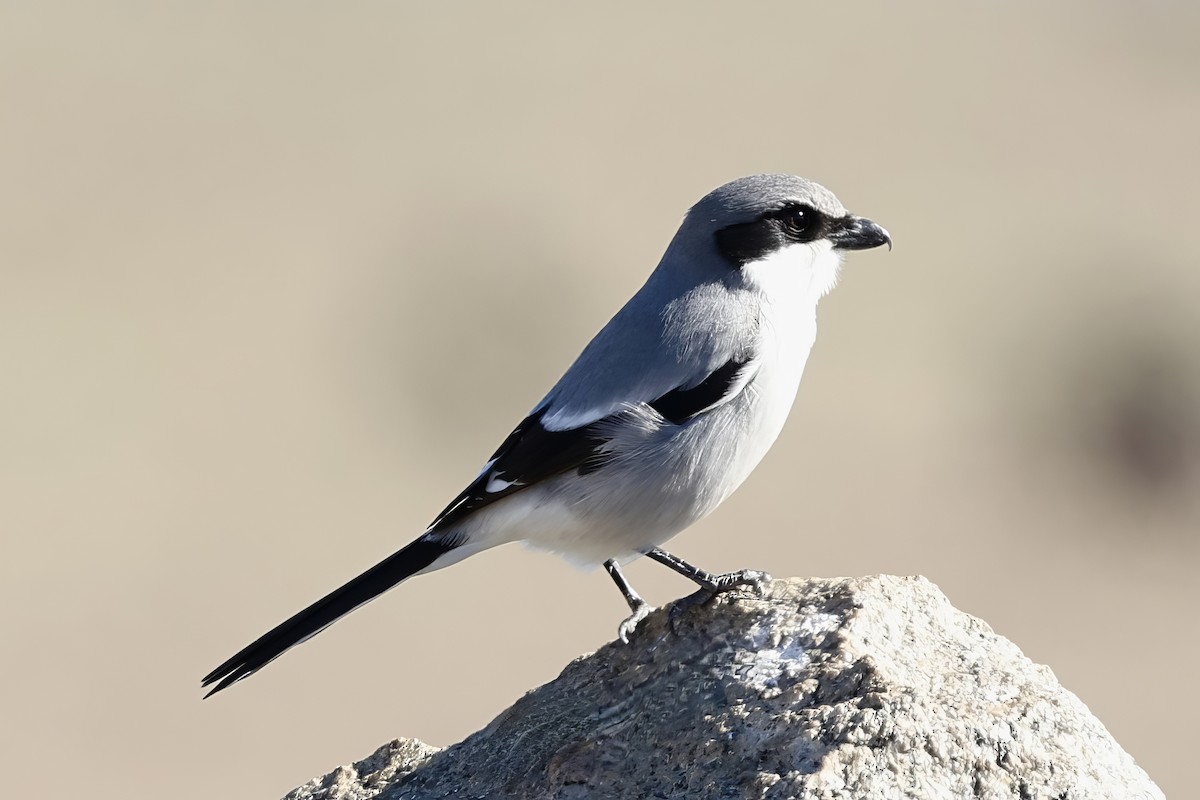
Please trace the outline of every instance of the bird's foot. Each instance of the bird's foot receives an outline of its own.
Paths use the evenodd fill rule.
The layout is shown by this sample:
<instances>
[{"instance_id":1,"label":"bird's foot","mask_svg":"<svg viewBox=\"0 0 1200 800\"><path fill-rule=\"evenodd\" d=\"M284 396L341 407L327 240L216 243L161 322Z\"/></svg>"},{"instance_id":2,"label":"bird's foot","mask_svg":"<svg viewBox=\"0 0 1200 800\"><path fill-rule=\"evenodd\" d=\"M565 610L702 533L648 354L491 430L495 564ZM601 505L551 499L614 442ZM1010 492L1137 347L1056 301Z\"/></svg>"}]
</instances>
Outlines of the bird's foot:
<instances>
[{"instance_id":1,"label":"bird's foot","mask_svg":"<svg viewBox=\"0 0 1200 800\"><path fill-rule=\"evenodd\" d=\"M701 592L706 592L714 596L739 586L750 586L757 595L762 593L764 583L770 580L770 575L762 571L756 570L741 570L739 571L707 576L706 580L698 580L702 587Z\"/></svg>"},{"instance_id":2,"label":"bird's foot","mask_svg":"<svg viewBox=\"0 0 1200 800\"><path fill-rule=\"evenodd\" d=\"M772 577L765 572L757 570L741 570L734 572L719 574L706 574L703 579L697 577L693 578L703 588L674 602L668 611L668 623L671 630L675 632L677 622L685 612L695 607L704 605L720 594L741 586L748 586L756 594L761 595L765 584Z\"/></svg>"},{"instance_id":3,"label":"bird's foot","mask_svg":"<svg viewBox=\"0 0 1200 800\"><path fill-rule=\"evenodd\" d=\"M618 628L618 635L622 642L628 644L639 623L647 617L656 609L647 603L643 601L633 609L633 613L620 624Z\"/></svg>"}]
</instances>

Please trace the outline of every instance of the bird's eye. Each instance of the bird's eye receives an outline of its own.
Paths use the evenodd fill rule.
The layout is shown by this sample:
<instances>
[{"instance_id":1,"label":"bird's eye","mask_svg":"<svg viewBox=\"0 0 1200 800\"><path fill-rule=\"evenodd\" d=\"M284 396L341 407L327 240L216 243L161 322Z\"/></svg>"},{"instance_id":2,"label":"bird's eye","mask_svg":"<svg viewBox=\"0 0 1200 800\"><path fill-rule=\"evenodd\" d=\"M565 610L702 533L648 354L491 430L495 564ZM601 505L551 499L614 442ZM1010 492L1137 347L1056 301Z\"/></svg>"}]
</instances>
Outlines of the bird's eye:
<instances>
[{"instance_id":1,"label":"bird's eye","mask_svg":"<svg viewBox=\"0 0 1200 800\"><path fill-rule=\"evenodd\" d=\"M816 238L822 223L821 215L811 207L804 205L787 206L780 214L779 218L786 235L795 241L807 242Z\"/></svg>"},{"instance_id":2,"label":"bird's eye","mask_svg":"<svg viewBox=\"0 0 1200 800\"><path fill-rule=\"evenodd\" d=\"M730 263L739 266L764 258L791 244L815 242L829 233L830 221L823 213L810 206L794 202L761 213L752 221L732 224L715 231L715 238L718 249Z\"/></svg>"}]
</instances>

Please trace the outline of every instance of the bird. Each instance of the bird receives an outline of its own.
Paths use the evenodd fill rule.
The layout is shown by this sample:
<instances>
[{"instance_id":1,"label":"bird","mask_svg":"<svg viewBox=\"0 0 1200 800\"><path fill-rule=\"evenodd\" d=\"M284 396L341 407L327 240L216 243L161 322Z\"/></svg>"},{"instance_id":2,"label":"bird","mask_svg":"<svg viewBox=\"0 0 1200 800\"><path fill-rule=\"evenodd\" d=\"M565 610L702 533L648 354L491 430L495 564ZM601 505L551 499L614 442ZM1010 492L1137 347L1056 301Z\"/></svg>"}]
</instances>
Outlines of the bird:
<instances>
[{"instance_id":1,"label":"bird","mask_svg":"<svg viewBox=\"0 0 1200 800\"><path fill-rule=\"evenodd\" d=\"M208 697L247 677L355 609L412 576L444 568L494 546L517 541L559 554L580 565L606 568L632 612L617 628L626 643L653 608L630 585L620 567L643 555L693 580L708 597L735 587L759 584L767 575L753 569L714 575L659 547L718 507L751 473L780 434L794 401L815 336L817 302L835 286L845 252L893 245L888 231L870 219L850 214L833 193L815 182L789 174L761 174L738 178L711 191L689 209L658 264L641 287L587 345L554 386L502 442L475 477L414 541L261 636L202 678Z\"/></svg>"}]
</instances>

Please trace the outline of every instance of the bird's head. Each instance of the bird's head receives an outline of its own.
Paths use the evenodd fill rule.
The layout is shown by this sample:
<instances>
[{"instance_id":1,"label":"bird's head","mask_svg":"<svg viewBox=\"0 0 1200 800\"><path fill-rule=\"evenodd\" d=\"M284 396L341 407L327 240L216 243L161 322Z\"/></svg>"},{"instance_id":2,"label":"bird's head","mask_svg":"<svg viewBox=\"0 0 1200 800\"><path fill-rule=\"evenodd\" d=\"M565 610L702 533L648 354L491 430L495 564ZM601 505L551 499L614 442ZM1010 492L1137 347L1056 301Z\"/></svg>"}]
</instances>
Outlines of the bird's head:
<instances>
[{"instance_id":1,"label":"bird's head","mask_svg":"<svg viewBox=\"0 0 1200 800\"><path fill-rule=\"evenodd\" d=\"M819 184L788 174L767 174L744 177L713 190L692 207L679 233L686 236L693 253L714 254L722 269L729 270L739 281L750 287L770 292L774 283L800 284L817 298L830 290L835 283L842 253L892 244L888 232L873 221L849 213L834 194Z\"/></svg>"}]
</instances>

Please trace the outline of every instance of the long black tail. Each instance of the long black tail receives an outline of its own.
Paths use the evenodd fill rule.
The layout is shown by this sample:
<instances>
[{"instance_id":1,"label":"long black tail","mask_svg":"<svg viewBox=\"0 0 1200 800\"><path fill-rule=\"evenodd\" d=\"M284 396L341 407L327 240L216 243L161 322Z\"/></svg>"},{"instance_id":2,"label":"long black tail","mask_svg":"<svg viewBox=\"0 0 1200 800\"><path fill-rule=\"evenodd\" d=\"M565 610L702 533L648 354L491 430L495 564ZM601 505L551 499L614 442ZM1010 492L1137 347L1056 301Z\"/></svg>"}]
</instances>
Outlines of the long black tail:
<instances>
[{"instance_id":1,"label":"long black tail","mask_svg":"<svg viewBox=\"0 0 1200 800\"><path fill-rule=\"evenodd\" d=\"M453 549L456 545L425 537L421 537L346 584L314 603L251 643L204 677L202 686L217 685L204 696L210 696L249 676L294 646L310 638L341 617L433 563L440 556Z\"/></svg>"}]
</instances>

